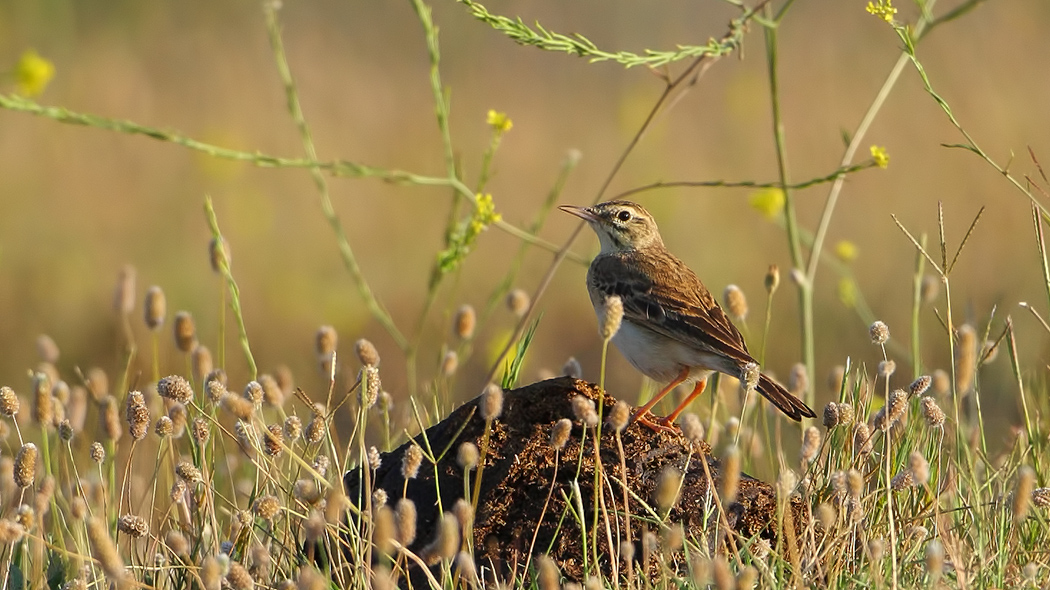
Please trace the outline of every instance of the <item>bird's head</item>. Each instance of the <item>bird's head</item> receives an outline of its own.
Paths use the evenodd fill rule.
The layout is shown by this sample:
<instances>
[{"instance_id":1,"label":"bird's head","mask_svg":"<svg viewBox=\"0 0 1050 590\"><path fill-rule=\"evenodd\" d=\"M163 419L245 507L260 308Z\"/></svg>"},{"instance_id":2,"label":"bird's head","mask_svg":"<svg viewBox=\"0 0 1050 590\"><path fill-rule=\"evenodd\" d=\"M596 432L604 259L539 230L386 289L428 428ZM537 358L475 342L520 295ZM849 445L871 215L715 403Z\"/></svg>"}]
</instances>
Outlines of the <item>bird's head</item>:
<instances>
[{"instance_id":1,"label":"bird's head","mask_svg":"<svg viewBox=\"0 0 1050 590\"><path fill-rule=\"evenodd\" d=\"M609 201L589 207L563 205L558 208L586 220L598 236L602 253L620 252L644 249L656 245L662 245L662 241L655 221L649 212L640 205L627 201Z\"/></svg>"}]
</instances>

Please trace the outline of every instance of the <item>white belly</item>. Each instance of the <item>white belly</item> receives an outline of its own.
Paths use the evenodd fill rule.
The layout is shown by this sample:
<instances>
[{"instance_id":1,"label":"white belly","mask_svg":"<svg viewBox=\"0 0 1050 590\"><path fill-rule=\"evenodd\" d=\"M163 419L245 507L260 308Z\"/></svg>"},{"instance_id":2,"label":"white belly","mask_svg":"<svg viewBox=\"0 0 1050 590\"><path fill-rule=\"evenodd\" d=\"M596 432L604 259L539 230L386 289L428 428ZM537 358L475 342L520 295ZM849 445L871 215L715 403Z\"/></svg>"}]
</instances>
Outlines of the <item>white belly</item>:
<instances>
[{"instance_id":1,"label":"white belly","mask_svg":"<svg viewBox=\"0 0 1050 590\"><path fill-rule=\"evenodd\" d=\"M611 341L635 368L658 383L668 383L677 378L684 368L689 367L687 382L692 382L705 378L714 371L722 372L738 378L739 370L729 361L723 357L696 349L636 325L629 321L624 321Z\"/></svg>"}]
</instances>

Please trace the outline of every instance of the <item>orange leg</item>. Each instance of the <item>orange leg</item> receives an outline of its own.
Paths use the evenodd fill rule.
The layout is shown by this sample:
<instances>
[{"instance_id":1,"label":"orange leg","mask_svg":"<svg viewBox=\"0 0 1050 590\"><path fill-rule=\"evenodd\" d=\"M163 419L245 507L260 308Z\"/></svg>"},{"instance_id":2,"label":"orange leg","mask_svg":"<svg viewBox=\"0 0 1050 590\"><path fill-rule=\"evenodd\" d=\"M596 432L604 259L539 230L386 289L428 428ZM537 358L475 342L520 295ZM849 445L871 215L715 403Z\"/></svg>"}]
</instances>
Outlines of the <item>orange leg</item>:
<instances>
[{"instance_id":1,"label":"orange leg","mask_svg":"<svg viewBox=\"0 0 1050 590\"><path fill-rule=\"evenodd\" d=\"M688 405L693 400L702 394L706 387L706 379L702 379L697 382L693 390L677 408L669 415L661 420L660 423L664 425L669 425L677 418Z\"/></svg>"},{"instance_id":2,"label":"orange leg","mask_svg":"<svg viewBox=\"0 0 1050 590\"><path fill-rule=\"evenodd\" d=\"M646 404L636 412L632 421L641 421L641 423L653 428L654 423L645 417L649 410L678 385L685 381L689 373L689 367L684 367L677 377L673 380L659 392Z\"/></svg>"}]
</instances>

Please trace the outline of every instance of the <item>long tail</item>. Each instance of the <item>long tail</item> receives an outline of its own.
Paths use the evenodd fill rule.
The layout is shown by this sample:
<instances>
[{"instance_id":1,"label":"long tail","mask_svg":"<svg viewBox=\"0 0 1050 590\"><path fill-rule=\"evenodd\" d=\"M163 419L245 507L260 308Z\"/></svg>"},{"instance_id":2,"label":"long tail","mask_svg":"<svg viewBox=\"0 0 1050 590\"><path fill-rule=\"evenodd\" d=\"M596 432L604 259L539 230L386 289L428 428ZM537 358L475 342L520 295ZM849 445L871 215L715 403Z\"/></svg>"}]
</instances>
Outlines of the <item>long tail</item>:
<instances>
[{"instance_id":1,"label":"long tail","mask_svg":"<svg viewBox=\"0 0 1050 590\"><path fill-rule=\"evenodd\" d=\"M815 412L799 399L764 374L760 374L756 390L786 415L796 421L801 421L802 417L816 418Z\"/></svg>"}]
</instances>

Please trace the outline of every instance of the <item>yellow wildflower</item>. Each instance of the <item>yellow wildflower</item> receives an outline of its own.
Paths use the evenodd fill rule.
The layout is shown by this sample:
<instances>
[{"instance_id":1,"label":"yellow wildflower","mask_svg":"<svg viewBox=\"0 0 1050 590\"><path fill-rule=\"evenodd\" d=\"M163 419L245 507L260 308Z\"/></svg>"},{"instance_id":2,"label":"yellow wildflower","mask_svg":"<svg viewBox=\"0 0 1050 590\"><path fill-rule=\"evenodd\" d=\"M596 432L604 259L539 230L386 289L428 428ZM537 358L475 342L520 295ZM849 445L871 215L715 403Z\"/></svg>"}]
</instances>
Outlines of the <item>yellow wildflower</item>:
<instances>
[{"instance_id":1,"label":"yellow wildflower","mask_svg":"<svg viewBox=\"0 0 1050 590\"><path fill-rule=\"evenodd\" d=\"M852 241L846 240L840 240L835 247L835 255L841 260L848 263L853 261L858 255L858 248Z\"/></svg>"},{"instance_id":2,"label":"yellow wildflower","mask_svg":"<svg viewBox=\"0 0 1050 590\"><path fill-rule=\"evenodd\" d=\"M487 124L492 127L494 131L500 134L504 134L513 128L513 123L506 113L494 111L490 109L487 114Z\"/></svg>"},{"instance_id":3,"label":"yellow wildflower","mask_svg":"<svg viewBox=\"0 0 1050 590\"><path fill-rule=\"evenodd\" d=\"M17 93L26 97L33 97L42 93L54 75L54 67L53 63L39 55L35 50L30 49L25 51L16 65L13 74L15 80Z\"/></svg>"},{"instance_id":4,"label":"yellow wildflower","mask_svg":"<svg viewBox=\"0 0 1050 590\"><path fill-rule=\"evenodd\" d=\"M767 188L752 193L749 200L750 206L768 219L773 219L782 212L785 202L785 196L783 191L779 188Z\"/></svg>"},{"instance_id":5,"label":"yellow wildflower","mask_svg":"<svg viewBox=\"0 0 1050 590\"><path fill-rule=\"evenodd\" d=\"M857 298L856 284L851 277L842 277L838 283L838 295L840 300L847 308L851 308L855 307Z\"/></svg>"},{"instance_id":6,"label":"yellow wildflower","mask_svg":"<svg viewBox=\"0 0 1050 590\"><path fill-rule=\"evenodd\" d=\"M892 0L878 0L876 1L869 1L866 7L866 11L871 14L879 17L888 23L892 23L897 12L897 9L892 6Z\"/></svg>"},{"instance_id":7,"label":"yellow wildflower","mask_svg":"<svg viewBox=\"0 0 1050 590\"><path fill-rule=\"evenodd\" d=\"M879 168L886 169L888 166L889 160L889 156L885 148L877 145L872 145L870 148L871 155L874 162Z\"/></svg>"}]
</instances>

